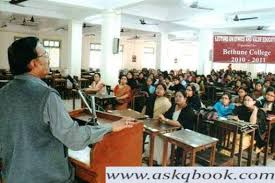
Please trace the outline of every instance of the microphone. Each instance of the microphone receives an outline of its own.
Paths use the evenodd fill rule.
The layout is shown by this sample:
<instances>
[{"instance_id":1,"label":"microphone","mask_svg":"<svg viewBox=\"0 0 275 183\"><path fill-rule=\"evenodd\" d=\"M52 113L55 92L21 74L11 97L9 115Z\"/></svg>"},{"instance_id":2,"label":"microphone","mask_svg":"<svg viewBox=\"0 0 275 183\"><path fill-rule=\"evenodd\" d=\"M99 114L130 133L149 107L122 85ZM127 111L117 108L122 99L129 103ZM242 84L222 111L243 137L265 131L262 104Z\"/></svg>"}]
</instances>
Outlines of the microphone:
<instances>
[{"instance_id":1,"label":"microphone","mask_svg":"<svg viewBox=\"0 0 275 183\"><path fill-rule=\"evenodd\" d=\"M81 98L91 114L92 114L92 118L90 122L89 120L86 124L91 125L93 126L98 125L96 112L95 107L95 100L94 95L91 99L91 108L89 104L88 105L88 100L87 102L86 97L89 98L80 88L78 82L69 75L68 74L67 78L73 85L77 91Z\"/></svg>"},{"instance_id":2,"label":"microphone","mask_svg":"<svg viewBox=\"0 0 275 183\"><path fill-rule=\"evenodd\" d=\"M79 89L79 85L77 81L72 77L69 75L68 74L67 78L73 85L74 88Z\"/></svg>"}]
</instances>

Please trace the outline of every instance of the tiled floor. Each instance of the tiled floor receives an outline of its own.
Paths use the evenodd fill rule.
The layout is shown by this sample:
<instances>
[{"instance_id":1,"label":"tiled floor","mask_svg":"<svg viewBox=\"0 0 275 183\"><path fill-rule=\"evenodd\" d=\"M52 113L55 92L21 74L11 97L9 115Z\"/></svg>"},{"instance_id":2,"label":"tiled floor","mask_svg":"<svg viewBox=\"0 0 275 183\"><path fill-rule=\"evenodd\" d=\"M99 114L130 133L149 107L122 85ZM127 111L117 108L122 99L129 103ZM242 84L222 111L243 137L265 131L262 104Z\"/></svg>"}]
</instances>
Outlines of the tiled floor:
<instances>
[{"instance_id":1,"label":"tiled floor","mask_svg":"<svg viewBox=\"0 0 275 183\"><path fill-rule=\"evenodd\" d=\"M73 109L73 104L72 100L63 100L65 105L66 110L68 111L72 111ZM267 166L271 167L275 167L275 160L273 160L272 161L271 156L269 156L267 162ZM74 108L79 109L80 107L80 99L76 99L76 107ZM245 167L246 163L245 161L244 161L242 163ZM260 163L261 164L257 166L264 166ZM255 166L255 165L254 161L252 164ZM261 162L263 158L261 156ZM145 163L144 166L146 166ZM199 164L198 166L200 166Z\"/></svg>"}]
</instances>

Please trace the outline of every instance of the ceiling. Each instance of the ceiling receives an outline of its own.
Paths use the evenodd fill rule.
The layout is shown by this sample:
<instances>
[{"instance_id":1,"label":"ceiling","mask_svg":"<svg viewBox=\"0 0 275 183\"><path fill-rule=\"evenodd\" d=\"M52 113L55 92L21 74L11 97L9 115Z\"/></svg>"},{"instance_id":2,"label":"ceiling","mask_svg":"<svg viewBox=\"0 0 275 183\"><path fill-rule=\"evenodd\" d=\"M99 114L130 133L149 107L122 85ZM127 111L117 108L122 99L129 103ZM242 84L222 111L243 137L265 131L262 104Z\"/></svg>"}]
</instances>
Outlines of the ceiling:
<instances>
[{"instance_id":1,"label":"ceiling","mask_svg":"<svg viewBox=\"0 0 275 183\"><path fill-rule=\"evenodd\" d=\"M4 25L0 30L7 30L11 31L15 30L30 31L55 31L61 27L66 27L68 19L72 19L81 20L87 23L101 25L101 14L108 10L119 11L122 15L122 27L130 30L141 30L140 34L150 34L147 32L166 32L181 35L193 35L202 29L210 29L221 32L229 30L234 31L262 33L269 32L273 32L269 28L275 25L274 17L275 17L275 0L181 0L97 0L31 0L19 3L25 7L12 5L7 2L9 0L0 0L0 27ZM31 26L27 26L21 25L24 19L29 20L33 17L38 22ZM239 19L254 17L258 18L248 20L234 21L236 14ZM139 19L144 18L146 23L158 25L141 25ZM137 33L133 31L126 36L135 36ZM256 30L259 26L263 27L262 30ZM15 16L16 20L9 21ZM88 27L84 32L89 32ZM93 31L92 27L89 31Z\"/></svg>"}]
</instances>

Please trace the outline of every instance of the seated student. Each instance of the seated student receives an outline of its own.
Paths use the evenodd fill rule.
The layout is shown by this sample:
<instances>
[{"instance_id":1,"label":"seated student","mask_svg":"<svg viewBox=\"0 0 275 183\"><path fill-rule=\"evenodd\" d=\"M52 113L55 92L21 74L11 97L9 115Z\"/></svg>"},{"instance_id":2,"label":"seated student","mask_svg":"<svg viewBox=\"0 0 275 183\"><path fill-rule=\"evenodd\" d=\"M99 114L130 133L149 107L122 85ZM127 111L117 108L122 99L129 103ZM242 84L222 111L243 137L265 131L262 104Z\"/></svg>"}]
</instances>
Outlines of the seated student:
<instances>
[{"instance_id":1,"label":"seated student","mask_svg":"<svg viewBox=\"0 0 275 183\"><path fill-rule=\"evenodd\" d=\"M173 80L173 86L170 86L168 89L174 92L180 91L181 90L185 90L185 88L180 82L180 81L179 77L174 77Z\"/></svg>"},{"instance_id":2,"label":"seated student","mask_svg":"<svg viewBox=\"0 0 275 183\"><path fill-rule=\"evenodd\" d=\"M121 75L120 78L119 83L114 89L114 94L116 97L116 102L115 109L118 110L127 109L129 104L131 100L131 90L130 86L127 85L127 79L126 75Z\"/></svg>"},{"instance_id":3,"label":"seated student","mask_svg":"<svg viewBox=\"0 0 275 183\"><path fill-rule=\"evenodd\" d=\"M233 103L237 106L243 105L244 97L246 94L247 96L247 92L245 88L241 87L240 87L237 92L238 92L238 96L233 99Z\"/></svg>"},{"instance_id":4,"label":"seated student","mask_svg":"<svg viewBox=\"0 0 275 183\"><path fill-rule=\"evenodd\" d=\"M243 86L244 90L245 88L248 93L252 92L248 85L249 84L245 81L243 81L241 85L242 88Z\"/></svg>"},{"instance_id":5,"label":"seated student","mask_svg":"<svg viewBox=\"0 0 275 183\"><path fill-rule=\"evenodd\" d=\"M272 87L270 87L266 89L266 92L265 97L261 98L263 99L258 100L257 106L261 108L263 108L261 109L268 113L275 114L275 96L274 92L275 94L275 89Z\"/></svg>"},{"instance_id":6,"label":"seated student","mask_svg":"<svg viewBox=\"0 0 275 183\"><path fill-rule=\"evenodd\" d=\"M133 72L130 72L130 70L127 74L127 85L130 86L131 90L133 90L137 88L137 82L134 78L134 76Z\"/></svg>"},{"instance_id":7,"label":"seated student","mask_svg":"<svg viewBox=\"0 0 275 183\"><path fill-rule=\"evenodd\" d=\"M158 85L160 83L165 83L164 78L164 77L161 73L160 75L159 73L158 78L155 82L154 85Z\"/></svg>"},{"instance_id":8,"label":"seated student","mask_svg":"<svg viewBox=\"0 0 275 183\"><path fill-rule=\"evenodd\" d=\"M167 124L180 127L184 129L188 129L193 130L194 124L196 120L196 116L193 109L191 108L187 102L188 98L187 97L187 93L184 91L177 91L175 97L175 103L164 115L160 115L159 118L161 121ZM182 154L183 150L181 148L177 148L176 151L176 165L181 165L182 161Z\"/></svg>"},{"instance_id":9,"label":"seated student","mask_svg":"<svg viewBox=\"0 0 275 183\"><path fill-rule=\"evenodd\" d=\"M218 113L218 117L221 118L221 117L226 118L230 115L231 115L235 107L235 105L230 101L231 99L231 95L228 93L223 93L222 97L221 97L220 101L216 102L217 103L213 106L217 113Z\"/></svg>"},{"instance_id":10,"label":"seated student","mask_svg":"<svg viewBox=\"0 0 275 183\"><path fill-rule=\"evenodd\" d=\"M156 119L159 115L164 113L171 107L171 103L167 97L165 97L166 87L166 85L162 83L161 83L159 84L158 84L155 91L155 95L150 96L146 102L146 104L143 109L141 113L147 115L151 118L155 118Z\"/></svg>"},{"instance_id":11,"label":"seated student","mask_svg":"<svg viewBox=\"0 0 275 183\"><path fill-rule=\"evenodd\" d=\"M203 77L198 75L196 78L196 83L200 86L198 88L200 89L196 91L199 91L199 94L202 95L205 93L205 87L204 80L201 78Z\"/></svg>"},{"instance_id":12,"label":"seated student","mask_svg":"<svg viewBox=\"0 0 275 183\"><path fill-rule=\"evenodd\" d=\"M264 111L256 106L256 100L254 96L252 95L246 95L244 98L244 105L239 106L234 109L233 114L230 118L237 120L242 120L246 122L250 122L252 124L256 124L258 125L258 129L257 129L255 134L256 146L258 147L256 151L260 150L265 144L265 143L262 138L262 134L266 131L266 115ZM247 146L251 145L248 143L251 141L244 139L243 146L249 147Z\"/></svg>"},{"instance_id":13,"label":"seated student","mask_svg":"<svg viewBox=\"0 0 275 183\"><path fill-rule=\"evenodd\" d=\"M140 87L144 87L146 85L146 81L144 77L144 74L141 72L140 72L137 79L137 85Z\"/></svg>"},{"instance_id":14,"label":"seated student","mask_svg":"<svg viewBox=\"0 0 275 183\"><path fill-rule=\"evenodd\" d=\"M275 115L275 89L272 87L270 87L266 89L266 93L264 98L258 101L257 106L267 113L268 114L270 114ZM273 154L273 158L275 161L275 125L273 125L271 131L270 140L271 138L272 145L272 149L271 149Z\"/></svg>"},{"instance_id":15,"label":"seated student","mask_svg":"<svg viewBox=\"0 0 275 183\"><path fill-rule=\"evenodd\" d=\"M185 73L186 74L182 74L178 75L180 80L180 82L186 89L187 82L185 81L187 78L187 74Z\"/></svg>"},{"instance_id":16,"label":"seated student","mask_svg":"<svg viewBox=\"0 0 275 183\"><path fill-rule=\"evenodd\" d=\"M187 102L188 99L185 91L179 90L181 91L177 91L175 95L175 104L169 108L169 110L163 115L159 115L159 119L164 123L174 126L183 127L181 128L193 130L193 126L196 119L195 113L194 112Z\"/></svg>"},{"instance_id":17,"label":"seated student","mask_svg":"<svg viewBox=\"0 0 275 183\"><path fill-rule=\"evenodd\" d=\"M90 88L86 88L85 91L87 93L105 94L106 92L106 88L104 83L101 79L101 77L100 73L95 73L94 76L94 80L90 86L88 87Z\"/></svg>"},{"instance_id":18,"label":"seated student","mask_svg":"<svg viewBox=\"0 0 275 183\"><path fill-rule=\"evenodd\" d=\"M165 78L165 82L167 89L168 94L169 93L173 93L173 91L169 90L170 87L174 85L173 84L171 81L172 80L170 75L169 75Z\"/></svg>"},{"instance_id":19,"label":"seated student","mask_svg":"<svg viewBox=\"0 0 275 183\"><path fill-rule=\"evenodd\" d=\"M255 88L253 92L253 96L257 99L262 96L263 96L263 88L261 83L259 82L257 82L255 86Z\"/></svg>"},{"instance_id":20,"label":"seated student","mask_svg":"<svg viewBox=\"0 0 275 183\"><path fill-rule=\"evenodd\" d=\"M187 103L187 96L185 91L177 91L175 95L175 104L169 108L169 109L164 115L160 113L159 118L160 122L168 124L173 126L180 127L187 129L193 129L193 126L196 119L196 117L193 110ZM162 154L163 146L163 142L162 138L158 137L155 140L155 151L154 158L157 162L159 164L163 163L162 162L162 158L163 152ZM170 154L170 150L168 150L168 157Z\"/></svg>"},{"instance_id":21,"label":"seated student","mask_svg":"<svg viewBox=\"0 0 275 183\"><path fill-rule=\"evenodd\" d=\"M271 87L271 81L270 80L266 80L264 83L263 89L263 93L266 94L266 92L267 88Z\"/></svg>"},{"instance_id":22,"label":"seated student","mask_svg":"<svg viewBox=\"0 0 275 183\"><path fill-rule=\"evenodd\" d=\"M155 94L150 96L147 100L145 105L142 111L142 114L148 115L151 118L157 119L160 114L164 114L171 106L171 103L168 98L165 97L166 87L166 85L162 83L158 83L156 87ZM144 148L145 151L144 156L149 156L149 148L150 147L146 146ZM144 137L144 143L145 141L148 145L149 143L149 139L145 134Z\"/></svg>"},{"instance_id":23,"label":"seated student","mask_svg":"<svg viewBox=\"0 0 275 183\"><path fill-rule=\"evenodd\" d=\"M238 92L241 87L241 82L242 81L238 80L234 83L236 84L232 87L234 87L233 89L237 94Z\"/></svg>"},{"instance_id":24,"label":"seated student","mask_svg":"<svg viewBox=\"0 0 275 183\"><path fill-rule=\"evenodd\" d=\"M186 90L188 105L194 110L199 111L202 106L202 104L197 92L195 86L189 84L189 86L188 84Z\"/></svg>"},{"instance_id":25,"label":"seated student","mask_svg":"<svg viewBox=\"0 0 275 183\"><path fill-rule=\"evenodd\" d=\"M154 94L155 93L155 89L156 89L154 85L152 84L153 82L151 78L149 76L146 81L146 84L143 88L142 86L142 91L145 91L147 93L147 97L148 97Z\"/></svg>"}]
</instances>

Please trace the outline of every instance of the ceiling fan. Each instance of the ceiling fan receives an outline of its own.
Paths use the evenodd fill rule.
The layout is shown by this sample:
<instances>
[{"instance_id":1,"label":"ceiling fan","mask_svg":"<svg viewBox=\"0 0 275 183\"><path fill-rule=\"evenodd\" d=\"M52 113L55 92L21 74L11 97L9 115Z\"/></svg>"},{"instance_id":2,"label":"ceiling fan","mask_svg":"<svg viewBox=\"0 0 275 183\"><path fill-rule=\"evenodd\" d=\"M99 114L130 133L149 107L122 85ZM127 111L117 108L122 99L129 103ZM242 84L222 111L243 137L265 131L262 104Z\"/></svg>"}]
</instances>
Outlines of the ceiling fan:
<instances>
[{"instance_id":1,"label":"ceiling fan","mask_svg":"<svg viewBox=\"0 0 275 183\"><path fill-rule=\"evenodd\" d=\"M63 31L67 31L68 29L64 27L58 27L60 28L56 28L55 31L58 32Z\"/></svg>"},{"instance_id":2,"label":"ceiling fan","mask_svg":"<svg viewBox=\"0 0 275 183\"><path fill-rule=\"evenodd\" d=\"M85 37L93 36L97 36L93 33L87 33L89 34L84 34Z\"/></svg>"},{"instance_id":3,"label":"ceiling fan","mask_svg":"<svg viewBox=\"0 0 275 183\"><path fill-rule=\"evenodd\" d=\"M256 30L264 30L265 27L263 26L257 26Z\"/></svg>"},{"instance_id":4,"label":"ceiling fan","mask_svg":"<svg viewBox=\"0 0 275 183\"><path fill-rule=\"evenodd\" d=\"M128 40L136 40L140 39L140 36L136 35L135 36L127 39Z\"/></svg>"},{"instance_id":5,"label":"ceiling fan","mask_svg":"<svg viewBox=\"0 0 275 183\"><path fill-rule=\"evenodd\" d=\"M123 28L121 28L120 31L120 33L130 32L130 30Z\"/></svg>"},{"instance_id":6,"label":"ceiling fan","mask_svg":"<svg viewBox=\"0 0 275 183\"><path fill-rule=\"evenodd\" d=\"M140 24L143 25L160 25L157 23L147 23L144 18L140 18L142 19L139 19Z\"/></svg>"},{"instance_id":7,"label":"ceiling fan","mask_svg":"<svg viewBox=\"0 0 275 183\"><path fill-rule=\"evenodd\" d=\"M12 5L21 6L22 7L26 7L23 5L19 3L21 3L29 0L9 0L11 1L6 1L8 2Z\"/></svg>"},{"instance_id":8,"label":"ceiling fan","mask_svg":"<svg viewBox=\"0 0 275 183\"><path fill-rule=\"evenodd\" d=\"M3 24L0 28L6 28L7 26L7 24Z\"/></svg>"},{"instance_id":9,"label":"ceiling fan","mask_svg":"<svg viewBox=\"0 0 275 183\"><path fill-rule=\"evenodd\" d=\"M233 21L240 21L247 20L258 19L258 17L251 17L239 18L238 14L237 16L236 14L233 19Z\"/></svg>"},{"instance_id":10,"label":"ceiling fan","mask_svg":"<svg viewBox=\"0 0 275 183\"><path fill-rule=\"evenodd\" d=\"M37 24L38 22L36 22L34 21L34 18L33 21L31 21L32 19L28 20L25 17L20 25L22 25L22 26L37 26L38 24ZM33 17L32 17L33 18Z\"/></svg>"},{"instance_id":11,"label":"ceiling fan","mask_svg":"<svg viewBox=\"0 0 275 183\"><path fill-rule=\"evenodd\" d=\"M88 25L87 23L83 23L83 28L87 28L94 27L92 25Z\"/></svg>"},{"instance_id":12,"label":"ceiling fan","mask_svg":"<svg viewBox=\"0 0 275 183\"><path fill-rule=\"evenodd\" d=\"M193 1L191 5L188 6L191 8L196 9L209 10L215 10L212 8L207 7L199 6L199 2L198 1L194 1L194 3Z\"/></svg>"}]
</instances>

